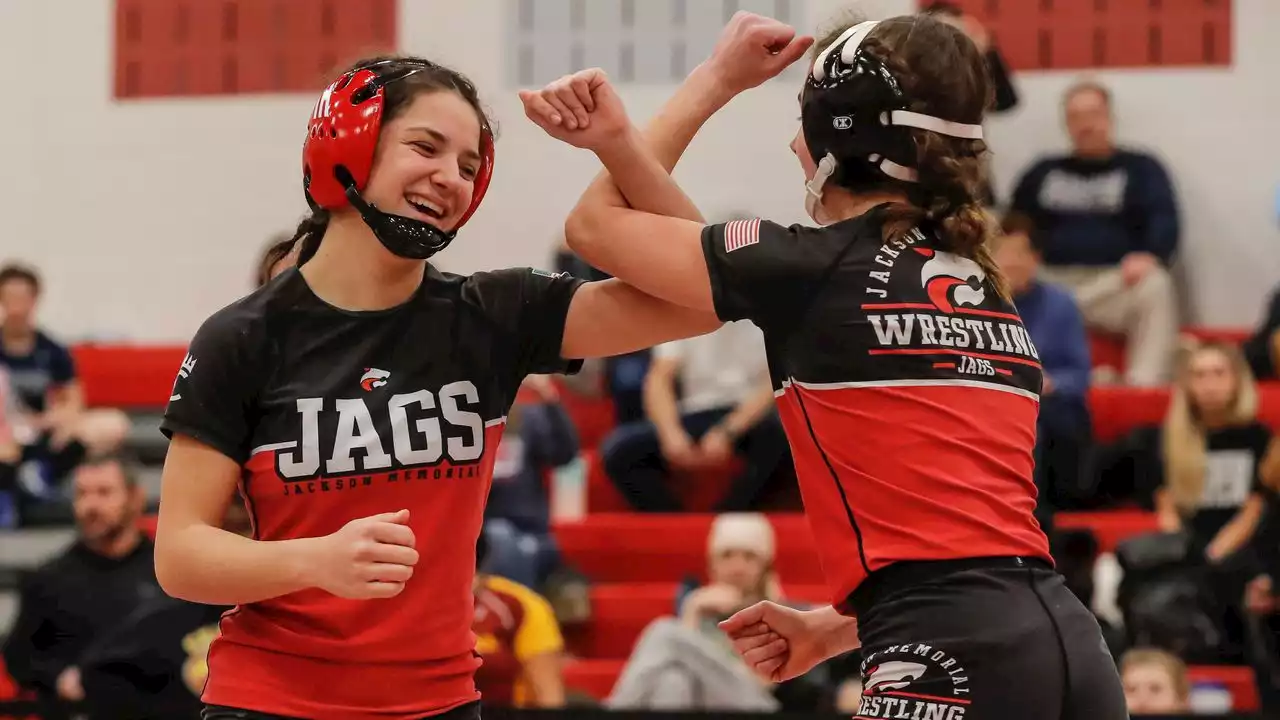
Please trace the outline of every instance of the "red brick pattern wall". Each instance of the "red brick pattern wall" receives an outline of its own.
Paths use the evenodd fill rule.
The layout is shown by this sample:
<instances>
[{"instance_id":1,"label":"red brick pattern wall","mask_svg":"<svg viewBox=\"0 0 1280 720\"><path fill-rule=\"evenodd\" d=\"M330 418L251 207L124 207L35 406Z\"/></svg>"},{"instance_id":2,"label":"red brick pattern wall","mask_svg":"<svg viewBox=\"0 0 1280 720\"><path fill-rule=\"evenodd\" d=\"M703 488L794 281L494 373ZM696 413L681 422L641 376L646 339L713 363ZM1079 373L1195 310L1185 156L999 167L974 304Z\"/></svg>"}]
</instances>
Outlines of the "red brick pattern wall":
<instances>
[{"instance_id":1,"label":"red brick pattern wall","mask_svg":"<svg viewBox=\"0 0 1280 720\"><path fill-rule=\"evenodd\" d=\"M952 0L986 25L1010 65L1017 70L1056 69L1227 66L1232 64L1232 0Z\"/></svg>"},{"instance_id":2,"label":"red brick pattern wall","mask_svg":"<svg viewBox=\"0 0 1280 720\"><path fill-rule=\"evenodd\" d=\"M276 93L317 91L338 67L363 55L390 51L396 47L398 0L115 0L114 94L117 99Z\"/></svg>"}]
</instances>

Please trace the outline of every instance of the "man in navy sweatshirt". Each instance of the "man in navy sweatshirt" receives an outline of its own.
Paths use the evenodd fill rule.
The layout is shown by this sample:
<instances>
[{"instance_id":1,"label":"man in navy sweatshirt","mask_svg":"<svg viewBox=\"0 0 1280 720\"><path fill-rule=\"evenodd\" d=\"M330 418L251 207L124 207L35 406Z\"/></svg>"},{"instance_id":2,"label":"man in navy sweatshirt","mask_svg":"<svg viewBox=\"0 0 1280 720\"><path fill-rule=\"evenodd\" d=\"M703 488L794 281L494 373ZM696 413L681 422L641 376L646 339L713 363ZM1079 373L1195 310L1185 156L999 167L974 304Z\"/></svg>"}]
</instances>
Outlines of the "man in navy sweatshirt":
<instances>
[{"instance_id":1,"label":"man in navy sweatshirt","mask_svg":"<svg viewBox=\"0 0 1280 720\"><path fill-rule=\"evenodd\" d=\"M1176 300L1168 269L1179 240L1178 208L1170 180L1160 161L1149 155L1115 147L1110 91L1095 82L1082 82L1069 89L1064 97L1065 121L1073 146L1071 155L1043 158L1033 165L1017 183L1011 209L1028 215L1043 234L1044 275L1071 289L1089 326L1126 336L1126 382L1146 387L1170 381L1178 328Z\"/></svg>"},{"instance_id":2,"label":"man in navy sweatshirt","mask_svg":"<svg viewBox=\"0 0 1280 720\"><path fill-rule=\"evenodd\" d=\"M1037 433L1035 478L1039 492L1037 515L1045 532L1051 531L1052 510L1080 496L1088 467L1081 460L1087 456L1091 441L1091 422L1086 398L1091 372L1089 345L1083 318L1070 292L1062 287L1040 279L1041 236L1028 216L1011 212L1002 220L1002 235L994 245L994 259L1006 277L1016 306L1040 356L1043 372L1043 383Z\"/></svg>"}]
</instances>

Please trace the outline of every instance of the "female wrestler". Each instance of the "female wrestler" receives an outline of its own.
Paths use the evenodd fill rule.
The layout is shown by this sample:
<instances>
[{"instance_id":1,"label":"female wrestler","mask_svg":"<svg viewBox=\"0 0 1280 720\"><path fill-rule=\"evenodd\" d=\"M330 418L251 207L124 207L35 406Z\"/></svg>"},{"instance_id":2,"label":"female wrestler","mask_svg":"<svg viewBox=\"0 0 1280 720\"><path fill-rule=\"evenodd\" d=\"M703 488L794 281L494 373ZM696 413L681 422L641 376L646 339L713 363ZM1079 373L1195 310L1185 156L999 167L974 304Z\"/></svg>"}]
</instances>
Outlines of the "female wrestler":
<instances>
[{"instance_id":1,"label":"female wrestler","mask_svg":"<svg viewBox=\"0 0 1280 720\"><path fill-rule=\"evenodd\" d=\"M991 97L983 57L963 33L926 15L844 26L818 44L800 94L801 128L791 145L805 174L807 208L819 229L750 220L710 226L648 204L649 199L679 197L679 188L635 132L602 72L585 71L523 96L527 115L554 137L595 152L607 170L586 192L565 225L569 247L594 266L659 297L730 320L749 319L761 328L810 523L822 555L834 605L804 614L764 602L738 613L724 625L749 663L772 681L795 677L827 657L862 646L864 694L861 717L1035 718L1125 718L1124 696L1096 622L1052 569L1047 543L1033 516L1032 458L1041 374L1037 355L985 247L989 229L979 199L983 115ZM812 43L777 21L741 13L728 26L711 58L689 77L657 117L684 142L731 97L776 75Z\"/></svg>"},{"instance_id":2,"label":"female wrestler","mask_svg":"<svg viewBox=\"0 0 1280 720\"><path fill-rule=\"evenodd\" d=\"M334 720L477 716L471 617L475 548L505 414L526 374L574 371L582 358L619 353L711 330L721 323L711 314L656 300L617 281L589 283L526 268L459 276L440 272L427 263L479 206L493 168L493 133L472 84L456 72L422 59L398 57L363 61L329 86L315 106L304 147L304 189L314 212L298 228L298 264L209 318L195 336L175 384L161 429L172 438L164 470L156 554L158 580L172 596L209 604L232 605L209 652L205 718L304 718ZM248 539L219 527L236 489L245 497L255 532Z\"/></svg>"}]
</instances>

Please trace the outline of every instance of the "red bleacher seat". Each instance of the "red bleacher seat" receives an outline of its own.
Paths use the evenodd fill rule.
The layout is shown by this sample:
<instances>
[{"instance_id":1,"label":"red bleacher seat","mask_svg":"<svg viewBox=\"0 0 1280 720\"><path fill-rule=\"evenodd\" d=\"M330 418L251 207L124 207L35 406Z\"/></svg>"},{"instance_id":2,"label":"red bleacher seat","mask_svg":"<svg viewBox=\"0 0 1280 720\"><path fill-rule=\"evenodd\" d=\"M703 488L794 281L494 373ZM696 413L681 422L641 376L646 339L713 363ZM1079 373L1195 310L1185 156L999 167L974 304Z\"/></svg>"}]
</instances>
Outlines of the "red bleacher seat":
<instances>
[{"instance_id":1,"label":"red bleacher seat","mask_svg":"<svg viewBox=\"0 0 1280 720\"><path fill-rule=\"evenodd\" d=\"M71 350L82 385L86 404L91 407L114 407L128 409L149 409L162 408L167 404L177 372L185 356L186 348L163 346L152 347L120 345L87 345L75 345Z\"/></svg>"},{"instance_id":2,"label":"red bleacher seat","mask_svg":"<svg viewBox=\"0 0 1280 720\"><path fill-rule=\"evenodd\" d=\"M1165 388L1132 388L1116 386L1091 387L1088 398L1093 421L1094 435L1099 442L1113 442L1137 427L1143 425L1159 425L1163 420L1169 401L1169 390Z\"/></svg>"},{"instance_id":3,"label":"red bleacher seat","mask_svg":"<svg viewBox=\"0 0 1280 720\"><path fill-rule=\"evenodd\" d=\"M724 496L734 475L741 469L740 461L734 460L727 466L688 471L675 471L668 481L669 487L684 509L691 512L710 512ZM584 451L583 458L587 468L587 492L588 512L595 513L630 512L631 507L607 476L598 449Z\"/></svg>"},{"instance_id":4,"label":"red bleacher seat","mask_svg":"<svg viewBox=\"0 0 1280 720\"><path fill-rule=\"evenodd\" d=\"M625 660L603 659L576 659L567 661L563 669L563 678L566 691L583 693L598 701L603 701L608 697L625 664Z\"/></svg>"},{"instance_id":5,"label":"red bleacher seat","mask_svg":"<svg viewBox=\"0 0 1280 720\"><path fill-rule=\"evenodd\" d=\"M592 514L605 513L625 513L631 509L627 501L620 493L609 479L599 458L599 449L583 450L582 459L586 467L587 477L587 500L588 512Z\"/></svg>"},{"instance_id":6,"label":"red bleacher seat","mask_svg":"<svg viewBox=\"0 0 1280 720\"><path fill-rule=\"evenodd\" d=\"M1092 367L1110 367L1122 374L1125 369L1125 340L1123 336L1090 329L1088 335ZM1204 342L1214 341L1240 345L1252 334L1249 330L1236 328L1219 328L1188 326L1181 329L1182 334L1192 336Z\"/></svg>"},{"instance_id":7,"label":"red bleacher seat","mask_svg":"<svg viewBox=\"0 0 1280 720\"><path fill-rule=\"evenodd\" d=\"M8 673L2 656L0 658L0 701L13 700L17 699L19 695L20 689L16 683Z\"/></svg>"},{"instance_id":8,"label":"red bleacher seat","mask_svg":"<svg viewBox=\"0 0 1280 720\"><path fill-rule=\"evenodd\" d=\"M0 657L0 702L24 700L33 700L35 697L33 693L22 689L7 671L3 657ZM31 716L22 720L39 720L35 716Z\"/></svg>"},{"instance_id":9,"label":"red bleacher seat","mask_svg":"<svg viewBox=\"0 0 1280 720\"><path fill-rule=\"evenodd\" d=\"M1182 333L1196 338L1203 342L1219 342L1236 345L1243 344L1252 334L1251 329L1241 328L1224 328L1193 326L1186 326L1181 329Z\"/></svg>"},{"instance_id":10,"label":"red bleacher seat","mask_svg":"<svg viewBox=\"0 0 1280 720\"><path fill-rule=\"evenodd\" d=\"M592 397L582 395L566 388L561 384L561 402L567 413L572 419L578 432L580 445L585 450L595 449L604 438L616 425L616 417L612 399L607 395Z\"/></svg>"},{"instance_id":11,"label":"red bleacher seat","mask_svg":"<svg viewBox=\"0 0 1280 720\"><path fill-rule=\"evenodd\" d=\"M590 622L578 631L566 633L571 650L582 657L624 659L629 656L637 639L646 626L656 618L675 615L678 584L673 582L626 582L595 585L591 592L592 616ZM828 602L825 585L813 585L783 585L783 592L787 598L796 602L818 604Z\"/></svg>"},{"instance_id":12,"label":"red bleacher seat","mask_svg":"<svg viewBox=\"0 0 1280 720\"><path fill-rule=\"evenodd\" d=\"M709 514L667 515L641 514L594 514L578 522L556 524L554 531L564 559L596 582L668 582L690 575L699 576L705 571L707 538L713 517ZM777 563L783 584L822 584L823 576L807 521L799 514L776 514L770 516L777 539Z\"/></svg>"},{"instance_id":13,"label":"red bleacher seat","mask_svg":"<svg viewBox=\"0 0 1280 720\"><path fill-rule=\"evenodd\" d=\"M1113 442L1139 426L1156 426L1162 423L1168 407L1170 392L1168 388L1133 388L1118 386L1103 386L1091 388L1088 399L1094 425L1094 436L1100 442ZM1259 420L1280 432L1280 382L1258 383L1260 401Z\"/></svg>"},{"instance_id":14,"label":"red bleacher seat","mask_svg":"<svg viewBox=\"0 0 1280 720\"><path fill-rule=\"evenodd\" d=\"M1233 666L1193 666L1188 668L1189 678L1193 685L1199 683L1209 683L1225 686L1232 698L1232 711L1239 713L1257 712L1260 708L1260 699L1253 672L1249 667Z\"/></svg>"},{"instance_id":15,"label":"red bleacher seat","mask_svg":"<svg viewBox=\"0 0 1280 720\"><path fill-rule=\"evenodd\" d=\"M1112 552L1118 542L1133 536L1158 530L1158 523L1154 513L1141 510L1125 509L1118 509L1093 512L1059 512L1054 515L1054 527L1060 530L1090 530L1097 539L1100 552Z\"/></svg>"},{"instance_id":16,"label":"red bleacher seat","mask_svg":"<svg viewBox=\"0 0 1280 720\"><path fill-rule=\"evenodd\" d=\"M1088 331L1091 364L1093 368L1111 367L1119 373L1123 373L1125 369L1125 346L1123 337L1097 331Z\"/></svg>"}]
</instances>

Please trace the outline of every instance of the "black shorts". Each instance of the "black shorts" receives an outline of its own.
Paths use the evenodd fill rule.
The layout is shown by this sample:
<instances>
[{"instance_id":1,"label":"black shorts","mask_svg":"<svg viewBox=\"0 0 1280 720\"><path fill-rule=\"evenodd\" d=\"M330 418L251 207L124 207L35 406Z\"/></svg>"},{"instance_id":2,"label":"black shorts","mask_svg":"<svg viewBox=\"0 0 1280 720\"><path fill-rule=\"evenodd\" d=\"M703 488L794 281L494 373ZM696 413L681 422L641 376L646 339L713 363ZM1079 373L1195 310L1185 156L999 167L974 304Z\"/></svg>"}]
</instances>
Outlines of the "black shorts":
<instances>
[{"instance_id":1,"label":"black shorts","mask_svg":"<svg viewBox=\"0 0 1280 720\"><path fill-rule=\"evenodd\" d=\"M984 558L955 561L899 563L872 574L848 601L858 618L863 657L862 672L863 696L857 718L935 718L949 720L1127 720L1126 703L1117 670L1094 615L1067 589L1063 580L1044 560L1019 558Z\"/></svg>"},{"instance_id":2,"label":"black shorts","mask_svg":"<svg viewBox=\"0 0 1280 720\"><path fill-rule=\"evenodd\" d=\"M201 720L304 720L301 719L221 706L214 706L206 705L201 714ZM472 702L439 714L425 717L421 720L480 720L480 702Z\"/></svg>"}]
</instances>

